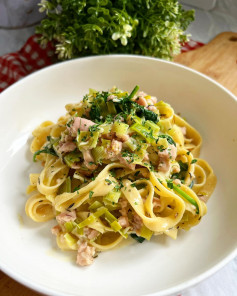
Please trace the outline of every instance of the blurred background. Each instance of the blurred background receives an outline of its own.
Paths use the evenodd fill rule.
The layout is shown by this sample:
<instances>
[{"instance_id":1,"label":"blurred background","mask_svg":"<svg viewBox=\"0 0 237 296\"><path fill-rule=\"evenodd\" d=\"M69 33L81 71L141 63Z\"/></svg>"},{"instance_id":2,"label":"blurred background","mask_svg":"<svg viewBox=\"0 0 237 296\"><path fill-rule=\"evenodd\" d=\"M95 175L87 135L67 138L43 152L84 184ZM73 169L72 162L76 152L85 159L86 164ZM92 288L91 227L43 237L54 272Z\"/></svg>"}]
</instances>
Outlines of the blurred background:
<instances>
[{"instance_id":1,"label":"blurred background","mask_svg":"<svg viewBox=\"0 0 237 296\"><path fill-rule=\"evenodd\" d=\"M39 0L0 0L0 56L7 53L19 50L24 44L28 37L34 34L35 27L45 15L38 12L38 6ZM189 26L188 31L192 36L191 38L196 41L206 43L216 36L219 33L227 31L237 32L237 0L179 0L185 9L195 9L195 21Z\"/></svg>"}]
</instances>

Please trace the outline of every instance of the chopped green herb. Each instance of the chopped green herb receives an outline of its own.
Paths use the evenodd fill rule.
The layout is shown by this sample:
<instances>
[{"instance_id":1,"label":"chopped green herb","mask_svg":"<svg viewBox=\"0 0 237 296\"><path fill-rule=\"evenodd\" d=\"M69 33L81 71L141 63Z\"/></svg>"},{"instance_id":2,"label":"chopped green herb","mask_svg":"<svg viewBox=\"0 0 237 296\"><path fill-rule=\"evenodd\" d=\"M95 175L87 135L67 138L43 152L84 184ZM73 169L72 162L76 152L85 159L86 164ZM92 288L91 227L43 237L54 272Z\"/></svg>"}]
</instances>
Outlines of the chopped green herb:
<instances>
[{"instance_id":1,"label":"chopped green herb","mask_svg":"<svg viewBox=\"0 0 237 296\"><path fill-rule=\"evenodd\" d=\"M77 195L79 193L78 190L80 189L81 185L78 186L73 189L73 192L76 192L77 190Z\"/></svg>"},{"instance_id":2,"label":"chopped green herb","mask_svg":"<svg viewBox=\"0 0 237 296\"><path fill-rule=\"evenodd\" d=\"M176 144L174 140L173 140L171 136L167 135L159 135L159 138L166 138L168 143L172 145L176 146Z\"/></svg>"},{"instance_id":3,"label":"chopped green herb","mask_svg":"<svg viewBox=\"0 0 237 296\"><path fill-rule=\"evenodd\" d=\"M36 151L33 156L33 161L36 162L36 157L42 153L50 154L54 156L58 156L57 155L54 149L51 147L45 146L47 147L45 147L41 150Z\"/></svg>"},{"instance_id":4,"label":"chopped green herb","mask_svg":"<svg viewBox=\"0 0 237 296\"><path fill-rule=\"evenodd\" d=\"M165 150L165 147L162 145L158 146L157 145L157 149L162 152L163 151ZM157 141L159 140L158 138Z\"/></svg>"},{"instance_id":5,"label":"chopped green herb","mask_svg":"<svg viewBox=\"0 0 237 296\"><path fill-rule=\"evenodd\" d=\"M140 171L138 171L133 175L136 177L139 175Z\"/></svg>"},{"instance_id":6,"label":"chopped green herb","mask_svg":"<svg viewBox=\"0 0 237 296\"><path fill-rule=\"evenodd\" d=\"M139 86L136 85L129 96L127 97L130 99L132 99L135 95L139 89Z\"/></svg>"},{"instance_id":7,"label":"chopped green herb","mask_svg":"<svg viewBox=\"0 0 237 296\"><path fill-rule=\"evenodd\" d=\"M135 234L133 233L129 235L135 240L140 243L143 243L145 239L145 238L138 236Z\"/></svg>"},{"instance_id":8,"label":"chopped green herb","mask_svg":"<svg viewBox=\"0 0 237 296\"><path fill-rule=\"evenodd\" d=\"M167 180L167 184L168 188L173 189L173 185L174 185L172 181L173 180Z\"/></svg>"},{"instance_id":9,"label":"chopped green herb","mask_svg":"<svg viewBox=\"0 0 237 296\"><path fill-rule=\"evenodd\" d=\"M117 184L114 188L115 188L116 191L119 191L120 188L121 190L121 186Z\"/></svg>"},{"instance_id":10,"label":"chopped green herb","mask_svg":"<svg viewBox=\"0 0 237 296\"><path fill-rule=\"evenodd\" d=\"M185 179L187 172L188 168L188 164L186 161L185 163L179 160L178 162L180 167L180 171L181 172L172 174L171 178L173 179L177 179L181 180L181 182Z\"/></svg>"},{"instance_id":11,"label":"chopped green herb","mask_svg":"<svg viewBox=\"0 0 237 296\"><path fill-rule=\"evenodd\" d=\"M199 214L199 208L197 202L185 192L179 187L181 186L178 186L174 184L173 184L172 180L167 180L167 184L168 188L172 189L177 193L180 195L189 202L196 207L196 213Z\"/></svg>"},{"instance_id":12,"label":"chopped green herb","mask_svg":"<svg viewBox=\"0 0 237 296\"><path fill-rule=\"evenodd\" d=\"M110 170L110 174L112 177L116 177L116 172L114 170Z\"/></svg>"},{"instance_id":13,"label":"chopped green herb","mask_svg":"<svg viewBox=\"0 0 237 296\"><path fill-rule=\"evenodd\" d=\"M188 169L188 163L185 163L179 160L178 162L180 167L181 171L187 171Z\"/></svg>"},{"instance_id":14,"label":"chopped green herb","mask_svg":"<svg viewBox=\"0 0 237 296\"><path fill-rule=\"evenodd\" d=\"M109 185L113 184L112 183L112 181L108 179L105 179L105 180L108 184Z\"/></svg>"},{"instance_id":15,"label":"chopped green herb","mask_svg":"<svg viewBox=\"0 0 237 296\"><path fill-rule=\"evenodd\" d=\"M92 135L93 137L93 132L98 131L100 130L98 126L100 125L96 124L94 125L93 125L89 127L89 131L92 132L92 133L91 137Z\"/></svg>"},{"instance_id":16,"label":"chopped green herb","mask_svg":"<svg viewBox=\"0 0 237 296\"><path fill-rule=\"evenodd\" d=\"M146 187L146 184L139 184L135 187L139 190L142 189Z\"/></svg>"}]
</instances>

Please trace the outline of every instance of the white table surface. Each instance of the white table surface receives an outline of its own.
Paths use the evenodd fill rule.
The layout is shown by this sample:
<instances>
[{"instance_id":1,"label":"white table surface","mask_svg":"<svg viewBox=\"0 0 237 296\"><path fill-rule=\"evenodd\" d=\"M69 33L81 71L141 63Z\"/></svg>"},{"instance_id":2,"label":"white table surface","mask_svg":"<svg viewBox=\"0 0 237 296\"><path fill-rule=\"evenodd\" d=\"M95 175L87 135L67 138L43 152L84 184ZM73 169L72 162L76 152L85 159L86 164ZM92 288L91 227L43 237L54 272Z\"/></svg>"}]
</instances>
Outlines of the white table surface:
<instances>
[{"instance_id":1,"label":"white table surface","mask_svg":"<svg viewBox=\"0 0 237 296\"><path fill-rule=\"evenodd\" d=\"M195 20L189 27L188 32L192 34L192 39L206 43L216 36L218 34L225 31L230 31L237 32L237 0L218 0L215 8L210 11L205 11L195 8L196 16ZM191 296L237 296L237 256L223 268L207 279L193 287L174 295ZM28 37L30 37L34 32L34 27L29 27L27 28L9 30L0 28L0 56L7 53L19 50L24 44ZM185 5L184 8L192 8Z\"/></svg>"}]
</instances>

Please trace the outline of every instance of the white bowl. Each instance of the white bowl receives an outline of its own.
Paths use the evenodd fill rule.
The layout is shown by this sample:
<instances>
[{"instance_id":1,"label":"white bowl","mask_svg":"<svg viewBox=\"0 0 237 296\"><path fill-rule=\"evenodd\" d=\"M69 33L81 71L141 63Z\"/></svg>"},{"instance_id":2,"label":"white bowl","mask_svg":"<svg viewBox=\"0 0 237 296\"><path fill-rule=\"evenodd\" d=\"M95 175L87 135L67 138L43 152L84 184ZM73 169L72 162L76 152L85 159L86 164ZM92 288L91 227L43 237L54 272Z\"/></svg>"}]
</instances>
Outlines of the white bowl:
<instances>
[{"instance_id":1,"label":"white bowl","mask_svg":"<svg viewBox=\"0 0 237 296\"><path fill-rule=\"evenodd\" d=\"M92 296L111 295L115 296L166 295L186 288L200 281L214 273L237 254L237 219L236 210L237 206L236 189L237 139L237 100L231 93L209 78L197 72L176 64L155 59L136 56L113 55L84 58L58 64L35 73L13 85L0 95L0 181L1 195L0 218L1 231L0 256L0 266L4 272L20 282L42 293L53 295L82 295ZM208 161L216 173L218 181L216 189L208 204L208 212L199 225L187 232L181 232L176 241L166 237L158 237L142 244L132 242L115 250L100 254L92 266L84 268L77 267L74 262L74 253L61 251L56 248L55 239L50 233L50 229L55 222L39 224L31 221L24 213L24 206L27 198L25 194L29 173L39 171L38 165L33 165L29 146L32 130L44 120L55 120L64 112L64 104L80 100L89 88L107 90L115 85L122 89L131 91L136 84L143 90L168 102L190 122L203 135L203 147L200 156Z\"/></svg>"}]
</instances>

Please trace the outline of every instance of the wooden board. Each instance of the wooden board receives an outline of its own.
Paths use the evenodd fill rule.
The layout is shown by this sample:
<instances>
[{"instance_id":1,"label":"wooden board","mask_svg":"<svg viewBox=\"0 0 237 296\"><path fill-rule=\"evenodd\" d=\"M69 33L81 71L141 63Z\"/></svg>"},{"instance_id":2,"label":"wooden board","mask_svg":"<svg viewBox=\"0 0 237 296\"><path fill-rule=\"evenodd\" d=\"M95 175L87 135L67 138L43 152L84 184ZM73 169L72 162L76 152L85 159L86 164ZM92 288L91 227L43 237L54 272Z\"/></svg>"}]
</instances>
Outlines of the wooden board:
<instances>
[{"instance_id":1,"label":"wooden board","mask_svg":"<svg viewBox=\"0 0 237 296\"><path fill-rule=\"evenodd\" d=\"M39 296L42 294L38 294L37 292L34 292L28 288L25 287L9 277L2 272L0 270L0 296Z\"/></svg>"},{"instance_id":2,"label":"wooden board","mask_svg":"<svg viewBox=\"0 0 237 296\"><path fill-rule=\"evenodd\" d=\"M237 33L229 32L225 32L218 35L210 42L202 47L195 50L180 54L175 58L175 62L185 65L201 72L209 76L224 86L231 91L237 96Z\"/></svg>"},{"instance_id":3,"label":"wooden board","mask_svg":"<svg viewBox=\"0 0 237 296\"><path fill-rule=\"evenodd\" d=\"M201 72L211 77L220 83L237 95L237 33L226 32L219 35L215 38L208 44L198 49L181 54L175 58L175 61L184 65L188 66ZM0 271L0 295L9 296L39 296L39 294L23 286L12 279Z\"/></svg>"}]
</instances>

